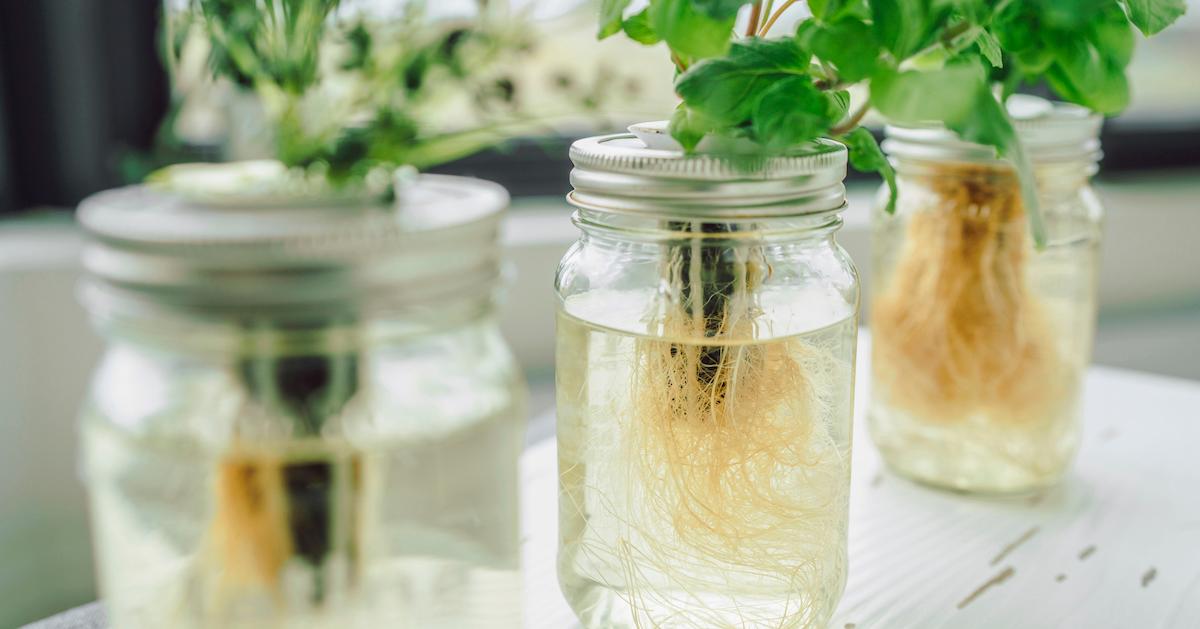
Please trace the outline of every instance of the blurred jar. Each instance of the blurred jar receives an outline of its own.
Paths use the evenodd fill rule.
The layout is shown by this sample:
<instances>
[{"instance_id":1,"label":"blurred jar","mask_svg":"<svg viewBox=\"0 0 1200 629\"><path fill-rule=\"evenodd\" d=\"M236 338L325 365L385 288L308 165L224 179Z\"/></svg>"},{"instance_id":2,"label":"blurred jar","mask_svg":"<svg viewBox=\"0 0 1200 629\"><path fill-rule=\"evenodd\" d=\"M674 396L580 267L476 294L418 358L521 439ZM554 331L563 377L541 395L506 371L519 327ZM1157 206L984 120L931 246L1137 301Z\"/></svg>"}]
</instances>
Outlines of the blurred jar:
<instances>
[{"instance_id":1,"label":"blurred jar","mask_svg":"<svg viewBox=\"0 0 1200 629\"><path fill-rule=\"evenodd\" d=\"M579 140L571 147L574 219L583 234L561 262L556 283L559 299L556 361L560 490L559 580L568 601L586 628L643 627L824 626L844 588L858 284L854 267L835 239L844 206L845 147L827 140L796 156L769 159L752 171L713 157L685 155L660 136L620 134Z\"/></svg>"},{"instance_id":2,"label":"blurred jar","mask_svg":"<svg viewBox=\"0 0 1200 629\"><path fill-rule=\"evenodd\" d=\"M925 483L964 491L1021 492L1053 484L1065 473L1079 445L1081 387L1094 342L1098 255L1103 211L1089 183L1100 156L1098 136L1101 118L1079 107L1015 96L1008 105L1034 169L1047 240L1044 249L1036 249L1015 171L988 147L967 143L941 128L888 127L884 148L896 166L899 194L895 215L885 213L886 191L881 192L874 217L871 325L873 346L869 432L889 465L899 473Z\"/></svg>"},{"instance_id":3,"label":"blurred jar","mask_svg":"<svg viewBox=\"0 0 1200 629\"><path fill-rule=\"evenodd\" d=\"M397 205L294 197L260 198L194 194L187 198L141 186L105 192L83 201L79 217L87 232L85 302L109 342L83 413L83 474L89 487L100 588L114 627L519 627L517 463L523 440L523 385L492 314L499 271L498 223L508 195L495 184L457 177L421 176L404 188Z\"/></svg>"}]
</instances>

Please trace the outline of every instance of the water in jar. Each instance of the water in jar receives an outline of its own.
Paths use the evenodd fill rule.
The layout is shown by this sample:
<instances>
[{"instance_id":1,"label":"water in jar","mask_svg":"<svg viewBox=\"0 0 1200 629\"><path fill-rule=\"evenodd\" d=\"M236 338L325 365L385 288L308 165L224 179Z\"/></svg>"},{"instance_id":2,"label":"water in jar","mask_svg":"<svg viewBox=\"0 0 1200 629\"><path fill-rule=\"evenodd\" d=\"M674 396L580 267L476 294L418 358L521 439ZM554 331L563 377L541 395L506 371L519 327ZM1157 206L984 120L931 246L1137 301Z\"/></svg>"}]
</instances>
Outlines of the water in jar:
<instances>
[{"instance_id":1,"label":"water in jar","mask_svg":"<svg viewBox=\"0 0 1200 629\"><path fill-rule=\"evenodd\" d=\"M560 530L559 579L567 599L586 627L819 627L831 616L844 587L855 326L853 308L826 294L761 295L763 318L745 334L717 339L671 334L647 325L642 305L652 301L638 291L597 290L568 297L558 318L557 376Z\"/></svg>"},{"instance_id":2,"label":"water in jar","mask_svg":"<svg viewBox=\"0 0 1200 629\"><path fill-rule=\"evenodd\" d=\"M84 415L84 473L89 483L101 585L112 624L121 627L323 627L474 628L519 627L521 615L515 465L522 441L518 411L507 398L489 401L483 390L442 397L430 394L432 387L454 387L455 376L437 370L415 371L399 363L375 370L381 378L404 377L403 383L363 390L314 437L284 437L263 433L232 440L222 431L230 426L275 425L245 400L244 388L219 371L175 369L171 378L144 353L117 347L106 359L91 410ZM149 411L159 414L133 431L124 423Z\"/></svg>"}]
</instances>

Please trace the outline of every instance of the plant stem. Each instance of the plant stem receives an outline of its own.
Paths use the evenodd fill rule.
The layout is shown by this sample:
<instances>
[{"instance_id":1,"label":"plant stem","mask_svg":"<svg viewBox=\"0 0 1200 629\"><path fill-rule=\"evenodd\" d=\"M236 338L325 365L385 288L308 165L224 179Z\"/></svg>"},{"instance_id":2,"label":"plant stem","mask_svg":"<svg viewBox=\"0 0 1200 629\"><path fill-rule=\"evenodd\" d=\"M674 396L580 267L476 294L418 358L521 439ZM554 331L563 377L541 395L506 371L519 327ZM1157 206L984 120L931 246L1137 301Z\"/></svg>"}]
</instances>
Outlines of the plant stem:
<instances>
[{"instance_id":1,"label":"plant stem","mask_svg":"<svg viewBox=\"0 0 1200 629\"><path fill-rule=\"evenodd\" d=\"M770 18L758 32L759 36L764 36L768 33L775 23L792 5L797 3L800 0L787 0Z\"/></svg>"},{"instance_id":2,"label":"plant stem","mask_svg":"<svg viewBox=\"0 0 1200 629\"><path fill-rule=\"evenodd\" d=\"M856 112L843 122L837 125L830 130L830 134L836 136L844 134L854 129L860 122L870 108L869 100L861 106Z\"/></svg>"},{"instance_id":3,"label":"plant stem","mask_svg":"<svg viewBox=\"0 0 1200 629\"><path fill-rule=\"evenodd\" d=\"M761 16L762 6L761 0L757 0L753 5L749 18L745 34L746 37L753 37L757 32Z\"/></svg>"}]
</instances>

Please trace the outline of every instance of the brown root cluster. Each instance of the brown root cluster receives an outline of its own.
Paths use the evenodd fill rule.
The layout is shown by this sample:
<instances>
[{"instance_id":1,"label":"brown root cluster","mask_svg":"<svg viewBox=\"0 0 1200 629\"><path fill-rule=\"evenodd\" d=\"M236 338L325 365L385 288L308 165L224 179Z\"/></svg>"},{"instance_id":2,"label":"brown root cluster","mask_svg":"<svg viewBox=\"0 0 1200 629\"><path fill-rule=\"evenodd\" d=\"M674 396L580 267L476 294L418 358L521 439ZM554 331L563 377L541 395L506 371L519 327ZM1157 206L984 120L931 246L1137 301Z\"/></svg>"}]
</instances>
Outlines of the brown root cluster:
<instances>
[{"instance_id":1,"label":"brown root cluster","mask_svg":"<svg viewBox=\"0 0 1200 629\"><path fill-rule=\"evenodd\" d=\"M956 422L979 412L1000 423L1033 423L1049 419L1069 391L1067 368L1055 345L1054 332L1046 314L1027 286L1026 267L1031 251L1024 209L1016 176L1010 169L973 165L940 166L936 172L918 178L917 208L910 214L905 241L886 288L876 298L872 313L875 383L889 404L931 421Z\"/></svg>"}]
</instances>

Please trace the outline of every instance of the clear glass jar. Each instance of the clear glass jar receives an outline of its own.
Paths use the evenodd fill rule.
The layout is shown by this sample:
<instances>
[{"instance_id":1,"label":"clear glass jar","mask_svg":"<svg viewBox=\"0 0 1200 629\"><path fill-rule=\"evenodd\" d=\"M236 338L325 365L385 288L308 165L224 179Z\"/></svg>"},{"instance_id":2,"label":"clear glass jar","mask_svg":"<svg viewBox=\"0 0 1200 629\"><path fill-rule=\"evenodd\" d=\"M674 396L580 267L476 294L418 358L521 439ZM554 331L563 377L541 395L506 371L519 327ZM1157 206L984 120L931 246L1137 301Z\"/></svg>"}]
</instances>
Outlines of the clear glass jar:
<instances>
[{"instance_id":1,"label":"clear glass jar","mask_svg":"<svg viewBox=\"0 0 1200 629\"><path fill-rule=\"evenodd\" d=\"M1036 248L1014 170L983 147L964 143L942 130L889 127L885 147L897 170L899 194L896 214L886 214L884 191L875 211L871 314L872 374L869 426L872 438L891 468L915 480L956 490L1005 493L1034 490L1056 482L1069 466L1078 447L1081 388L1093 345L1098 257L1102 211L1088 181L1097 169L1099 118L1078 107L1045 104L1034 117L1017 119L1017 127L1034 163L1038 196L1047 239L1043 249Z\"/></svg>"},{"instance_id":2,"label":"clear glass jar","mask_svg":"<svg viewBox=\"0 0 1200 629\"><path fill-rule=\"evenodd\" d=\"M399 207L252 207L183 199L138 187L103 193L83 202L80 219L93 237L86 253L85 301L109 342L83 413L83 474L89 489L100 587L111 623L120 627L520 627L517 460L523 444L523 385L493 317L493 294L498 275L497 221L508 197L495 185L462 178L425 176L409 187Z\"/></svg>"},{"instance_id":3,"label":"clear glass jar","mask_svg":"<svg viewBox=\"0 0 1200 629\"><path fill-rule=\"evenodd\" d=\"M630 134L583 139L572 147L575 222L583 234L562 261L558 274L557 387L560 518L559 580L566 597L585 627L818 627L829 621L844 588L858 290L856 270L835 239L844 203L845 148L827 141L803 156L774 159L752 174L710 157L684 157L680 151L647 148Z\"/></svg>"}]
</instances>

